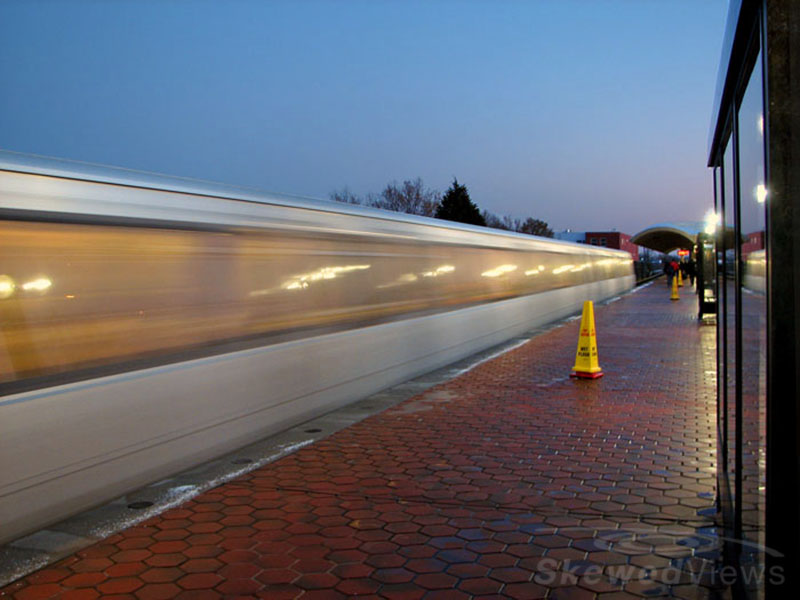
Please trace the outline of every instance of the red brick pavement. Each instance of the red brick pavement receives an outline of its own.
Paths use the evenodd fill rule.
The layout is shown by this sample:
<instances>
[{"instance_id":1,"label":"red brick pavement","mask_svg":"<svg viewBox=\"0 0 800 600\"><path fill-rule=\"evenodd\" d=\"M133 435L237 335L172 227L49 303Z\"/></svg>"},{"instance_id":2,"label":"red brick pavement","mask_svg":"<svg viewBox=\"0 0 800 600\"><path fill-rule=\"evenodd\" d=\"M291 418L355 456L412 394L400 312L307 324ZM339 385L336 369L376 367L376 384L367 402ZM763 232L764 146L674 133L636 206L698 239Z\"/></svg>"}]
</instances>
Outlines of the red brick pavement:
<instances>
[{"instance_id":1,"label":"red brick pavement","mask_svg":"<svg viewBox=\"0 0 800 600\"><path fill-rule=\"evenodd\" d=\"M656 284L596 310L601 364L607 376L595 381L570 380L568 374L574 358L578 320L559 326L522 346L407 401L114 536L0 590L0 596L20 598L209 598L232 597L291 598L529 598L618 600L643 597L715 598L713 562L718 548L714 534L714 329L695 321L696 304L685 290L682 302L671 302L665 286Z\"/></svg>"}]
</instances>

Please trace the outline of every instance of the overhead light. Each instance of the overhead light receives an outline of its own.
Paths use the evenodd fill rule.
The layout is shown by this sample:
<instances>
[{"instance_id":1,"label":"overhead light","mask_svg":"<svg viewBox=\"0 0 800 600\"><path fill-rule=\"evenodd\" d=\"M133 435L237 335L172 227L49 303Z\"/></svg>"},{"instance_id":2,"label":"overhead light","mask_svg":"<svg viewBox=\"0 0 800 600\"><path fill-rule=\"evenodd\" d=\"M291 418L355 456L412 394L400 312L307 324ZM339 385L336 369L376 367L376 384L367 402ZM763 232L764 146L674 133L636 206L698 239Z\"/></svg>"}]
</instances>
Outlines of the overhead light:
<instances>
[{"instance_id":1,"label":"overhead light","mask_svg":"<svg viewBox=\"0 0 800 600\"><path fill-rule=\"evenodd\" d=\"M721 224L721 219L719 215L713 211L711 211L706 214L705 219L705 233L709 235L714 235L716 231L718 225Z\"/></svg>"},{"instance_id":2,"label":"overhead light","mask_svg":"<svg viewBox=\"0 0 800 600\"><path fill-rule=\"evenodd\" d=\"M759 183L756 187L754 192L756 199L759 204L763 204L766 200L768 195L768 191L766 187L763 183Z\"/></svg>"}]
</instances>

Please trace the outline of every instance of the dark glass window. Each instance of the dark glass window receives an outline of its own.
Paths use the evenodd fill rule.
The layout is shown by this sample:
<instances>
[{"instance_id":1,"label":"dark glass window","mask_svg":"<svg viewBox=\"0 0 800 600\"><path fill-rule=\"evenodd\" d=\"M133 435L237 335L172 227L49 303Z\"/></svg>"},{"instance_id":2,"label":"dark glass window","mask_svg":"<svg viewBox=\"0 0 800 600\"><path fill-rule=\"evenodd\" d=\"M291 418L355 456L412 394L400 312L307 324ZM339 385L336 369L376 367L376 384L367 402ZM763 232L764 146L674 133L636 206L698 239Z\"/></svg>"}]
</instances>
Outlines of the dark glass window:
<instances>
[{"instance_id":1,"label":"dark glass window","mask_svg":"<svg viewBox=\"0 0 800 600\"><path fill-rule=\"evenodd\" d=\"M724 250L721 242L714 242L714 267L709 274L708 270L704 270L704 276L709 275L714 277L713 287L716 300L717 317L717 389L718 466L720 475L723 474L727 458L727 431L725 427L724 376L725 371L724 358L724 331L722 326L724 322L724 298L723 289L724 283L723 254ZM714 220L716 220L716 239L720 239L719 225L723 209L723 197L722 166L714 168ZM727 493L726 489L721 489L720 494L724 500Z\"/></svg>"},{"instance_id":2,"label":"dark glass window","mask_svg":"<svg viewBox=\"0 0 800 600\"><path fill-rule=\"evenodd\" d=\"M722 334L723 384L722 388L723 422L724 436L726 447L724 467L727 479L729 504L728 510L733 510L735 503L736 441L736 371L737 367L736 354L737 333L736 328L736 285L737 253L735 218L734 173L734 141L732 137L724 152L722 175L723 183L723 199L721 243L722 248L721 283L720 287L722 316L720 323Z\"/></svg>"},{"instance_id":3,"label":"dark glass window","mask_svg":"<svg viewBox=\"0 0 800 600\"><path fill-rule=\"evenodd\" d=\"M759 55L740 105L737 116L740 255L739 288L741 313L740 343L741 347L741 388L740 392L742 417L740 446L741 450L741 496L738 500L743 538L747 543L742 545L741 565L763 566L763 553L758 550L764 526L766 463L765 445L766 435L766 349L767 345L766 304L766 214L767 190L765 186L764 147L764 113L761 60Z\"/></svg>"}]
</instances>

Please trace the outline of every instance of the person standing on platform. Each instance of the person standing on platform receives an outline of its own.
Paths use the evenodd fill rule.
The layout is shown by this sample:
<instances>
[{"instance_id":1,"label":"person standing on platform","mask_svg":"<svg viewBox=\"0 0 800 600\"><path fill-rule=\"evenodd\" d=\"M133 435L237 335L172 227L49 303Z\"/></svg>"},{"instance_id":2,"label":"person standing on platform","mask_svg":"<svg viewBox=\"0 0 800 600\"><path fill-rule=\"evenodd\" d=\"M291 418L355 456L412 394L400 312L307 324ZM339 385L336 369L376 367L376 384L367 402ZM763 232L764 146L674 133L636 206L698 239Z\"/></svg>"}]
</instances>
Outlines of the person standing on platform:
<instances>
[{"instance_id":1,"label":"person standing on platform","mask_svg":"<svg viewBox=\"0 0 800 600\"><path fill-rule=\"evenodd\" d=\"M672 285L673 278L675 275L675 270L673 265L673 261L668 260L670 259L665 259L664 264L664 272L666 276L667 280L667 284L670 289Z\"/></svg>"},{"instance_id":2,"label":"person standing on platform","mask_svg":"<svg viewBox=\"0 0 800 600\"><path fill-rule=\"evenodd\" d=\"M693 287L696 274L696 268L695 263L692 259L688 259L685 264L685 272L688 277L690 278L690 283Z\"/></svg>"}]
</instances>

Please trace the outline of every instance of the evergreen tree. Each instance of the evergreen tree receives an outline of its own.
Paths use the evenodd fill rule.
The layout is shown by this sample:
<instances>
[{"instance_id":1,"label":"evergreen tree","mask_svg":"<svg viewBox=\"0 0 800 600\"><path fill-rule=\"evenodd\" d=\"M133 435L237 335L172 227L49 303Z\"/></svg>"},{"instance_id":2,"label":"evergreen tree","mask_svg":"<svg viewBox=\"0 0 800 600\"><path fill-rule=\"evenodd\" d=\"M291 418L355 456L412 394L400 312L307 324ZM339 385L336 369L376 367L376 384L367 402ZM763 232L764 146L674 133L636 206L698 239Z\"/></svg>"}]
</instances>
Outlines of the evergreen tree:
<instances>
[{"instance_id":1,"label":"evergreen tree","mask_svg":"<svg viewBox=\"0 0 800 600\"><path fill-rule=\"evenodd\" d=\"M436 218L470 224L485 226L486 222L478 208L471 200L465 186L458 183L455 177L452 185L445 193L435 214Z\"/></svg>"}]
</instances>

